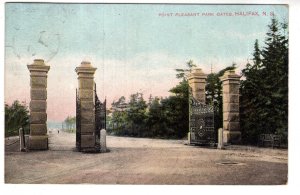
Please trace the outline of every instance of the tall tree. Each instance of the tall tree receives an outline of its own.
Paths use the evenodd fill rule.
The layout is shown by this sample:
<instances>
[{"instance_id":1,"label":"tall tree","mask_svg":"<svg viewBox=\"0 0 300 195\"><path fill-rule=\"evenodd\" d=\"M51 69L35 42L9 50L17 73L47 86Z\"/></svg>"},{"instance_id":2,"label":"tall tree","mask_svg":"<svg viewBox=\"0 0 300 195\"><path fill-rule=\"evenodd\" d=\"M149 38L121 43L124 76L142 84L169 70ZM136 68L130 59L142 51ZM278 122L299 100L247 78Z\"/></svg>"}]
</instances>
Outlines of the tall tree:
<instances>
[{"instance_id":1,"label":"tall tree","mask_svg":"<svg viewBox=\"0 0 300 195\"><path fill-rule=\"evenodd\" d=\"M132 133L135 135L141 136L143 128L145 128L146 111L147 105L143 98L143 94L141 93L131 94L127 113L128 118L128 122L131 124L132 129Z\"/></svg>"},{"instance_id":2,"label":"tall tree","mask_svg":"<svg viewBox=\"0 0 300 195\"><path fill-rule=\"evenodd\" d=\"M262 63L265 68L263 72L266 80L265 90L268 97L266 109L268 111L265 118L268 118L268 131L271 132L283 133L283 132L287 131L288 119L288 37L283 33L287 28L287 24L279 24L276 18L272 18L271 22L265 43L266 45L262 51L262 57L263 55Z\"/></svg>"},{"instance_id":3,"label":"tall tree","mask_svg":"<svg viewBox=\"0 0 300 195\"><path fill-rule=\"evenodd\" d=\"M189 104L188 106L189 98L189 91L188 76L191 72L193 68L197 67L195 63L190 59L186 64L186 69L176 69L176 78L181 79L180 83L168 91L172 93L176 96L171 96L161 101L162 107L164 111L164 115L166 123L168 127L168 136L171 136L181 138L187 135L189 126Z\"/></svg>"},{"instance_id":4,"label":"tall tree","mask_svg":"<svg viewBox=\"0 0 300 195\"><path fill-rule=\"evenodd\" d=\"M242 74L246 79L241 81L241 101L240 105L241 109L240 108L241 113L240 118L241 116L241 126L244 131L243 134L243 141L255 143L257 139L260 130L265 128L264 124L259 122L261 116L259 111L261 106L263 102L262 102L265 97L263 74L263 68L261 56L261 52L259 46L258 40L256 40L254 45L254 49L252 61L254 63L250 64L249 61L246 65L245 69L242 70Z\"/></svg>"},{"instance_id":5,"label":"tall tree","mask_svg":"<svg viewBox=\"0 0 300 195\"><path fill-rule=\"evenodd\" d=\"M253 62L252 64L248 63L243 71L243 75L246 79L242 83L241 87L242 103L241 125L243 130L244 138L249 142L256 142L259 134L266 133L277 133L283 135L287 134L288 126L288 48L287 25L286 23L280 25L276 18L272 18L266 34L265 45L263 49L259 49L258 41L256 40L254 45Z\"/></svg>"},{"instance_id":6,"label":"tall tree","mask_svg":"<svg viewBox=\"0 0 300 195\"><path fill-rule=\"evenodd\" d=\"M147 113L147 120L146 124L148 128L147 136L148 135L149 137L149 135L153 137L158 136L163 134L163 131L166 131L166 128L164 119L165 119L162 111L162 107L160 103L160 99L157 97L153 98L152 98L151 102L149 102L149 110Z\"/></svg>"}]
</instances>

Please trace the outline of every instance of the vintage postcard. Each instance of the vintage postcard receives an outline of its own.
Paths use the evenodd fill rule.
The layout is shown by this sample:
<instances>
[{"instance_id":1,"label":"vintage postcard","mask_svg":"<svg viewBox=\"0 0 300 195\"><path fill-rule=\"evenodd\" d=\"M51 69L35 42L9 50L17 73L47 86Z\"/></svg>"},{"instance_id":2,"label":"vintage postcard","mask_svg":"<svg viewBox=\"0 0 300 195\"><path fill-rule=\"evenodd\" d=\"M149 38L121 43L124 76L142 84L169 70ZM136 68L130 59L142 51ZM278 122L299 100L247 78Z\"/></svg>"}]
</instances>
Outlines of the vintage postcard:
<instances>
[{"instance_id":1,"label":"vintage postcard","mask_svg":"<svg viewBox=\"0 0 300 195\"><path fill-rule=\"evenodd\" d=\"M288 120L289 40L289 6L285 4L182 4L154 3L150 4L127 3L44 3L6 2L5 7L5 77L4 84L5 130L4 175L6 184L100 184L209 185L286 185L288 181Z\"/></svg>"}]
</instances>

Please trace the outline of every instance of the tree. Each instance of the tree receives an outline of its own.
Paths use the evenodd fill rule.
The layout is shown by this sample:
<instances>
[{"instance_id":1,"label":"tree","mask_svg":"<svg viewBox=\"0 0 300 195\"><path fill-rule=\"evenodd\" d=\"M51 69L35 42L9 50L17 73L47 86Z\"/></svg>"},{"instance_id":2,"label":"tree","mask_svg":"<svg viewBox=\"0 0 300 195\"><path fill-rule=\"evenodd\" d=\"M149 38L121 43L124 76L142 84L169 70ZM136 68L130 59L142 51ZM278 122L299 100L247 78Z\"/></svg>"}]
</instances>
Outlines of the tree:
<instances>
[{"instance_id":1,"label":"tree","mask_svg":"<svg viewBox=\"0 0 300 195\"><path fill-rule=\"evenodd\" d=\"M76 117L74 117L68 116L64 121L64 122L66 125L67 131L71 132L75 132Z\"/></svg>"},{"instance_id":2,"label":"tree","mask_svg":"<svg viewBox=\"0 0 300 195\"><path fill-rule=\"evenodd\" d=\"M152 136L152 137L160 135L164 134L162 133L166 126L165 123L162 110L162 107L160 103L160 99L158 97L152 98L152 95L151 97L151 101L149 101L149 109L147 113L146 125L148 128L147 136Z\"/></svg>"},{"instance_id":3,"label":"tree","mask_svg":"<svg viewBox=\"0 0 300 195\"><path fill-rule=\"evenodd\" d=\"M18 131L21 127L26 131L24 132L29 133L29 111L27 106L23 102L22 104L17 100L15 100L12 104L12 105L5 104L5 134L6 138L8 136L18 135Z\"/></svg>"},{"instance_id":4,"label":"tree","mask_svg":"<svg viewBox=\"0 0 300 195\"><path fill-rule=\"evenodd\" d=\"M169 92L173 93L176 96L181 98L186 99L188 100L189 94L189 85L187 80L183 79L183 80L179 82L179 84L169 90Z\"/></svg>"},{"instance_id":5,"label":"tree","mask_svg":"<svg viewBox=\"0 0 300 195\"><path fill-rule=\"evenodd\" d=\"M113 111L111 120L112 124L112 131L114 131L114 133L119 134L117 135L124 133L122 130L124 130L127 119L127 113L125 112L127 104L126 103L126 98L123 96L121 96L118 100L118 101L112 103L112 107L114 108L114 111ZM125 133L126 134L126 131Z\"/></svg>"},{"instance_id":6,"label":"tree","mask_svg":"<svg viewBox=\"0 0 300 195\"><path fill-rule=\"evenodd\" d=\"M122 130L125 127L126 119L127 116L125 111L117 110L115 110L112 114L112 118L111 120L113 124L113 131L115 131L115 133L119 134L120 132L118 131Z\"/></svg>"},{"instance_id":7,"label":"tree","mask_svg":"<svg viewBox=\"0 0 300 195\"><path fill-rule=\"evenodd\" d=\"M265 43L266 46L263 48L262 53L263 58L262 63L265 68L263 70L263 74L265 77L265 86L266 95L269 97L266 101L266 108L267 113L265 118L268 119L268 126L266 127L268 132L277 133L281 133L287 132L288 128L288 37L286 37L285 32L287 29L287 23L279 24L276 18L272 18L271 23L268 27L269 29Z\"/></svg>"},{"instance_id":8,"label":"tree","mask_svg":"<svg viewBox=\"0 0 300 195\"><path fill-rule=\"evenodd\" d=\"M259 134L266 133L275 133L280 134L286 137L287 133L288 117L288 38L286 34L287 27L287 23L279 24L276 18L272 18L270 25L268 25L269 30L266 34L265 45L261 50L258 42L256 39L254 46L254 50L252 64L248 63L242 73L245 79L241 84L241 126L243 130L243 137L246 142L251 143L256 143Z\"/></svg>"},{"instance_id":9,"label":"tree","mask_svg":"<svg viewBox=\"0 0 300 195\"><path fill-rule=\"evenodd\" d=\"M243 131L244 129L243 136L243 140L249 143L256 143L259 132L263 129L265 129L264 123L259 123L260 119L260 114L259 110L265 97L263 74L262 70L263 68L261 57L261 52L259 46L258 40L256 40L254 46L254 51L252 60L254 64L247 63L246 68L242 70L242 74L246 79L241 81L241 105L240 103L241 111L240 115L241 119L241 126Z\"/></svg>"},{"instance_id":10,"label":"tree","mask_svg":"<svg viewBox=\"0 0 300 195\"><path fill-rule=\"evenodd\" d=\"M166 131L166 135L169 137L173 137L182 138L186 136L189 130L189 91L188 76L191 72L192 68L197 67L191 59L186 63L187 69L176 69L176 77L181 80L179 84L169 90L173 95L161 101L162 107L164 114L164 120L167 126Z\"/></svg>"},{"instance_id":11,"label":"tree","mask_svg":"<svg viewBox=\"0 0 300 195\"><path fill-rule=\"evenodd\" d=\"M142 134L141 130L144 128L145 128L146 111L147 105L143 98L143 94L141 93L135 93L137 94L133 94L130 96L130 100L128 106L127 117L128 121L131 125L132 134L135 135L141 136Z\"/></svg>"},{"instance_id":12,"label":"tree","mask_svg":"<svg viewBox=\"0 0 300 195\"><path fill-rule=\"evenodd\" d=\"M113 102L112 105L112 106L117 108L126 103L126 98L123 96L121 96L118 100L117 102Z\"/></svg>"},{"instance_id":13,"label":"tree","mask_svg":"<svg viewBox=\"0 0 300 195\"><path fill-rule=\"evenodd\" d=\"M177 95L173 96L169 96L169 97L162 100L161 99L161 103L163 114L164 120L166 124L165 135L166 137L181 138L185 137L187 135L189 128L189 114L188 99L184 97L186 96L180 95Z\"/></svg>"},{"instance_id":14,"label":"tree","mask_svg":"<svg viewBox=\"0 0 300 195\"><path fill-rule=\"evenodd\" d=\"M192 68L196 67L196 64L191 60L190 60L187 62L186 63L187 68L185 69L175 69L177 73L176 76L176 78L180 79L182 78L183 80L187 80L188 74L191 72Z\"/></svg>"},{"instance_id":15,"label":"tree","mask_svg":"<svg viewBox=\"0 0 300 195\"><path fill-rule=\"evenodd\" d=\"M259 70L261 68L262 62L261 56L261 52L259 48L259 44L257 39L256 38L254 46L253 61L254 64L253 65L254 70Z\"/></svg>"}]
</instances>

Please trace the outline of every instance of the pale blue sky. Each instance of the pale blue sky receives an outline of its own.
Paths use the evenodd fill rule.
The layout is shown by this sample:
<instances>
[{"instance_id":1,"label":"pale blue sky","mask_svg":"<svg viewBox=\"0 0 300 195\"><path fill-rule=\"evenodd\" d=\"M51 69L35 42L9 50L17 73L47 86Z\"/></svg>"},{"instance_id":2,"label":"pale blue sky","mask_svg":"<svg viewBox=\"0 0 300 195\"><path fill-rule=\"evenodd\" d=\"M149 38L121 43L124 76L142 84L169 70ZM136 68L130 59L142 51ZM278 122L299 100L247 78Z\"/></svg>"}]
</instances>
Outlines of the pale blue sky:
<instances>
[{"instance_id":1,"label":"pale blue sky","mask_svg":"<svg viewBox=\"0 0 300 195\"><path fill-rule=\"evenodd\" d=\"M288 19L288 10L285 6L275 5L271 6L265 5L226 5L175 5L153 4L147 5L127 4L15 4L7 4L6 5L6 45L10 43L18 30L23 32L18 38L19 42L15 43L25 47L29 41L34 43L42 30L54 34L59 34L61 43L60 51L61 55L68 54L104 55L107 58L122 59L131 58L141 52L155 52L159 51L172 53L172 55L185 56L197 56L200 58L214 58L214 54L221 58L231 58L248 55L248 51L249 45L252 46L253 38L262 39L265 33L266 26L270 21L269 17L221 17L159 17L159 13L193 12L197 13L210 12L224 12L257 11L261 13L264 11L268 13L274 11L279 19Z\"/></svg>"},{"instance_id":2,"label":"pale blue sky","mask_svg":"<svg viewBox=\"0 0 300 195\"><path fill-rule=\"evenodd\" d=\"M229 65L234 61L239 67L237 71L240 71L251 56L255 39L259 39L262 46L271 16L268 13L273 12L280 21L288 20L288 7L281 5L204 5L136 4L64 4L6 3L5 24L5 66L5 101L11 101L20 96L29 101L29 74L26 65L32 62L34 58L44 58L51 67L49 74L48 97L48 110L54 110L62 104L66 105L66 112L59 115L52 113L48 114L51 120L60 120L75 113L74 91L77 86L76 74L73 69L83 60L90 60L94 66L98 68L95 76L100 97L107 96L109 103L122 95L126 96L137 91L143 91L147 98L150 93L155 96L167 96L170 88L177 83L174 69L183 67L186 61L192 59L209 74L211 63L213 67L213 71L217 71ZM213 12L214 16L184 16L160 17L159 13L206 13ZM217 16L217 13L221 13L249 12L247 11L258 12L261 16ZM63 91L65 99L57 102ZM266 12L268 16L262 16L262 12ZM13 87L18 90L8 90ZM12 80L16 82L7 82ZM70 99L70 103L66 100Z\"/></svg>"}]
</instances>

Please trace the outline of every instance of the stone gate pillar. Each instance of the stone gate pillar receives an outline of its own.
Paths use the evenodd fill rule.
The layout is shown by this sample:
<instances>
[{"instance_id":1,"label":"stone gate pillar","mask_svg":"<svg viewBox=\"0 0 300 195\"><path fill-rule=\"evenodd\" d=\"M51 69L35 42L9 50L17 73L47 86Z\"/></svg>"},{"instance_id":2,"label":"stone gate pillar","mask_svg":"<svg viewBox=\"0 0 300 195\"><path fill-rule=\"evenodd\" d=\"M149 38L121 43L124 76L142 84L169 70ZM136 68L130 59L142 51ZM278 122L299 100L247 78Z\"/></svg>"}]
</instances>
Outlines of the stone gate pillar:
<instances>
[{"instance_id":1,"label":"stone gate pillar","mask_svg":"<svg viewBox=\"0 0 300 195\"><path fill-rule=\"evenodd\" d=\"M190 89L191 87L192 96L199 102L205 104L206 100L205 90L207 75L203 73L202 69L200 68L194 68L196 69L192 69L191 73L188 76L188 82ZM191 144L191 140L195 139L194 137L193 139L193 134L191 134L191 120L189 117L189 126L188 139L188 143ZM189 106L191 106L190 104Z\"/></svg>"},{"instance_id":2,"label":"stone gate pillar","mask_svg":"<svg viewBox=\"0 0 300 195\"><path fill-rule=\"evenodd\" d=\"M90 150L88 149L94 150L96 141L95 138L95 121L94 98L94 74L97 68L92 67L91 63L89 62L83 61L79 67L75 67L77 68L75 70L78 75L78 91L80 102L80 115L81 113L80 120L80 149L83 150Z\"/></svg>"},{"instance_id":3,"label":"stone gate pillar","mask_svg":"<svg viewBox=\"0 0 300 195\"><path fill-rule=\"evenodd\" d=\"M40 59L35 59L33 64L27 66L30 72L30 87L31 85L30 94L31 99L30 104L30 125L29 148L31 150L48 150L48 144L47 125L46 123L47 119L47 115L46 111L47 107L47 74L50 68L50 66L45 65L44 60Z\"/></svg>"},{"instance_id":4,"label":"stone gate pillar","mask_svg":"<svg viewBox=\"0 0 300 195\"><path fill-rule=\"evenodd\" d=\"M240 80L240 76L236 74L234 70L230 70L225 72L223 76L221 77L220 78L222 82L223 92L223 135L224 143L239 143L241 140L241 136L239 118L239 94Z\"/></svg>"},{"instance_id":5,"label":"stone gate pillar","mask_svg":"<svg viewBox=\"0 0 300 195\"><path fill-rule=\"evenodd\" d=\"M207 75L203 73L202 69L200 68L194 68L191 73L188 77L188 81L189 85L192 89L192 94L195 99L204 104L205 104L206 99L205 90Z\"/></svg>"}]
</instances>

